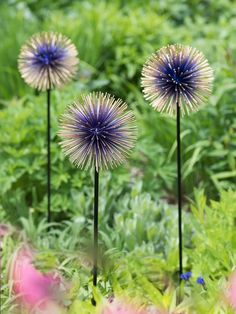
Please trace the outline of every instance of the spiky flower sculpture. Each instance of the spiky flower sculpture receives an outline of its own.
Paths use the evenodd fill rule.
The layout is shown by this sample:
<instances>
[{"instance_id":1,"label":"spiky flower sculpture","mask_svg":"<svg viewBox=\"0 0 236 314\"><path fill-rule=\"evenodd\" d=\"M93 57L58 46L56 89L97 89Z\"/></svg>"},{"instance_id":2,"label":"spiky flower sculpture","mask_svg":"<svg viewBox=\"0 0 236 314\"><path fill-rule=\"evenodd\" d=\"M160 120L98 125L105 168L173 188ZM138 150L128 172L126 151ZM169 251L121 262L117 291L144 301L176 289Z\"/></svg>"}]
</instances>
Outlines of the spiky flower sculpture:
<instances>
[{"instance_id":1,"label":"spiky flower sculpture","mask_svg":"<svg viewBox=\"0 0 236 314\"><path fill-rule=\"evenodd\" d=\"M61 143L62 149L69 158L71 162L82 169L89 169L94 167L94 254L93 283L95 287L97 284L97 261L98 239L98 204L99 182L99 170L112 168L121 164L129 155L131 150L134 146L136 138L136 133L135 118L131 111L127 111L127 105L120 99L117 100L111 95L99 92L97 93L92 93L86 96L80 101L76 102L67 108L61 119L59 135L62 140Z\"/></svg>"},{"instance_id":2,"label":"spiky flower sculpture","mask_svg":"<svg viewBox=\"0 0 236 314\"><path fill-rule=\"evenodd\" d=\"M143 90L146 99L151 101L152 106L158 111L172 114L177 111L176 104L182 107L181 108L183 113L189 113L192 111L198 111L200 104L204 102L211 92L211 86L213 78L212 70L203 54L195 48L178 44L161 48L148 59L143 68L141 83Z\"/></svg>"},{"instance_id":3,"label":"spiky flower sculpture","mask_svg":"<svg viewBox=\"0 0 236 314\"><path fill-rule=\"evenodd\" d=\"M45 32L34 35L22 48L18 59L19 70L23 79L32 87L40 91L45 91L49 89L61 87L72 79L76 75L78 60L77 56L78 54L76 48L72 42L67 38L64 35L51 32Z\"/></svg>"},{"instance_id":4,"label":"spiky flower sculpture","mask_svg":"<svg viewBox=\"0 0 236 314\"><path fill-rule=\"evenodd\" d=\"M151 56L144 65L142 72L141 85L143 88L144 97L151 102L151 104L157 111L167 113L171 115L176 114L177 138L177 175L178 197L178 216L179 238L179 265L180 279L183 271L182 260L182 212L181 161L180 119L181 114L188 114L192 111L197 111L200 105L205 101L211 92L213 77L213 72L208 62L202 53L196 49L188 46L184 46L179 44L175 44L162 48Z\"/></svg>"},{"instance_id":5,"label":"spiky flower sculpture","mask_svg":"<svg viewBox=\"0 0 236 314\"><path fill-rule=\"evenodd\" d=\"M59 134L62 139L61 145L65 154L69 156L71 162L81 168L89 169L94 165L96 170L112 168L122 163L129 154L131 149L134 145L135 135L134 116L130 111L126 111L127 105L119 99L117 100L111 95L100 93L93 93L83 98L83 102L76 102L70 106L62 117L60 130Z\"/></svg>"},{"instance_id":6,"label":"spiky flower sculpture","mask_svg":"<svg viewBox=\"0 0 236 314\"><path fill-rule=\"evenodd\" d=\"M50 130L50 115L51 89L60 87L69 82L75 75L77 70L77 66L79 61L77 57L78 54L75 46L70 40L61 34L50 32L44 32L35 35L30 38L22 48L19 56L18 63L19 70L22 77L26 82L28 84L35 89L41 91L47 91L47 148L48 152L47 157L47 189L48 205L47 209L48 215L48 222L51 222L51 158L50 141L51 137Z\"/></svg>"}]
</instances>

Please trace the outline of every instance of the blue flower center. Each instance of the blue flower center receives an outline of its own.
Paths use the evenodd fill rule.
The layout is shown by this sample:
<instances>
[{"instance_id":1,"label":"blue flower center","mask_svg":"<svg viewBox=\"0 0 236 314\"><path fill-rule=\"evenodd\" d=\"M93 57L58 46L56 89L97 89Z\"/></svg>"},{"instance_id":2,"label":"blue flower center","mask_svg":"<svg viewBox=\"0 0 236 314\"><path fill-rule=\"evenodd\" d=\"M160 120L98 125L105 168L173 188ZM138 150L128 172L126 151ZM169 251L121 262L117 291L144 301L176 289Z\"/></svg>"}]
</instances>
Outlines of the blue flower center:
<instances>
[{"instance_id":1,"label":"blue flower center","mask_svg":"<svg viewBox=\"0 0 236 314\"><path fill-rule=\"evenodd\" d=\"M106 136L104 135L106 132L106 124L103 124L99 121L94 121L93 126L89 128L89 132L93 139L95 136L98 140L102 135L102 137Z\"/></svg>"},{"instance_id":2,"label":"blue flower center","mask_svg":"<svg viewBox=\"0 0 236 314\"><path fill-rule=\"evenodd\" d=\"M97 135L101 134L103 130L102 129L101 127L94 127L96 128L91 128L90 131L93 135Z\"/></svg>"},{"instance_id":3,"label":"blue flower center","mask_svg":"<svg viewBox=\"0 0 236 314\"><path fill-rule=\"evenodd\" d=\"M33 62L35 65L52 66L56 65L65 55L65 50L60 47L50 44L44 44L40 46L39 46L36 52L35 51Z\"/></svg>"},{"instance_id":4,"label":"blue flower center","mask_svg":"<svg viewBox=\"0 0 236 314\"><path fill-rule=\"evenodd\" d=\"M172 74L172 78L175 84L180 84L182 81L181 77L178 75L174 73Z\"/></svg>"},{"instance_id":5,"label":"blue flower center","mask_svg":"<svg viewBox=\"0 0 236 314\"><path fill-rule=\"evenodd\" d=\"M85 115L78 114L77 118L78 122L77 127L80 133L80 137L82 137L84 141L88 146L92 145L97 152L102 144L103 149L108 145L113 146L115 140L121 140L123 137L122 133L120 130L120 123L115 119L113 115L107 108L103 108L96 114L96 110L89 108Z\"/></svg>"},{"instance_id":6,"label":"blue flower center","mask_svg":"<svg viewBox=\"0 0 236 314\"><path fill-rule=\"evenodd\" d=\"M172 82L176 85L180 85L185 81L186 71L182 65L182 64L177 65L179 66L173 67L169 67L169 66L166 68L165 75L167 75Z\"/></svg>"},{"instance_id":7,"label":"blue flower center","mask_svg":"<svg viewBox=\"0 0 236 314\"><path fill-rule=\"evenodd\" d=\"M156 76L156 80L157 88L161 90L164 95L168 95L169 97L173 97L177 98L182 92L187 98L191 96L193 91L196 89L196 85L195 80L198 75L198 70L196 62L190 58L186 58L182 59L179 55L169 60L162 61L164 62L158 65L158 70Z\"/></svg>"}]
</instances>

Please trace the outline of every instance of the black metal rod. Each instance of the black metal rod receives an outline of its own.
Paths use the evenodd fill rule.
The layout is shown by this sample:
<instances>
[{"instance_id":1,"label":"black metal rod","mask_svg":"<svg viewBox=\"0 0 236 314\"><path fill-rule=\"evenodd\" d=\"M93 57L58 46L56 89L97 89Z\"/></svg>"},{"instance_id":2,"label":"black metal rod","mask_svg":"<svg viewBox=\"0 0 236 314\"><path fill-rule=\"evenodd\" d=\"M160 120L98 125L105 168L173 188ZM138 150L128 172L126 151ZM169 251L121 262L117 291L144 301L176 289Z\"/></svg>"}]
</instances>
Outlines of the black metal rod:
<instances>
[{"instance_id":1,"label":"black metal rod","mask_svg":"<svg viewBox=\"0 0 236 314\"><path fill-rule=\"evenodd\" d=\"M180 120L181 118L179 102L178 101L176 105L177 107L176 123L177 141L177 180L178 200L178 224L179 244L179 276L183 273L182 254L183 249L182 246L182 189L181 182L182 184L181 175L181 148L180 127Z\"/></svg>"},{"instance_id":2,"label":"black metal rod","mask_svg":"<svg viewBox=\"0 0 236 314\"><path fill-rule=\"evenodd\" d=\"M51 142L51 117L50 113L51 99L51 91L49 88L47 91L47 202L47 222L50 223L51 221L51 146L50 148Z\"/></svg>"},{"instance_id":3,"label":"black metal rod","mask_svg":"<svg viewBox=\"0 0 236 314\"><path fill-rule=\"evenodd\" d=\"M99 172L98 172L95 167L94 174L94 238L93 257L93 286L97 286L98 266L97 267L98 261L98 219L99 199ZM92 305L97 305L93 297L92 301Z\"/></svg>"}]
</instances>

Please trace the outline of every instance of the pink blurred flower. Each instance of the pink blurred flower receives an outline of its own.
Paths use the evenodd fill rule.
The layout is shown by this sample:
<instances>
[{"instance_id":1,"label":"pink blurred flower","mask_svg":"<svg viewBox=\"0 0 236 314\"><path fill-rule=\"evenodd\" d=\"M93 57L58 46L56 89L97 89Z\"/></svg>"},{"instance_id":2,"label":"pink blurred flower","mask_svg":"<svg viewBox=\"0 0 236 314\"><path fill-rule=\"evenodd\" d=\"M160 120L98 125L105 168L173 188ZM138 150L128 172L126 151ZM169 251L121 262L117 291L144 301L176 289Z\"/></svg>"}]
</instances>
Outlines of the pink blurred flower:
<instances>
[{"instance_id":1,"label":"pink blurred flower","mask_svg":"<svg viewBox=\"0 0 236 314\"><path fill-rule=\"evenodd\" d=\"M43 274L34 267L33 262L34 255L32 250L28 246L24 245L16 251L9 265L9 278L10 284L12 288L12 293L16 298L20 306L27 310L31 313L38 313L47 314L51 313L56 314L62 313L62 308L59 303L58 297L58 293L61 289L61 285L63 285L61 278L57 275L52 273L48 274Z\"/></svg>"},{"instance_id":2,"label":"pink blurred flower","mask_svg":"<svg viewBox=\"0 0 236 314\"><path fill-rule=\"evenodd\" d=\"M148 314L148 312L145 312L147 311L143 309L134 304L128 302L124 300L114 299L114 300L104 306L101 312L101 314Z\"/></svg>"},{"instance_id":3,"label":"pink blurred flower","mask_svg":"<svg viewBox=\"0 0 236 314\"><path fill-rule=\"evenodd\" d=\"M236 310L236 271L231 277L229 281L228 292L227 290L228 294L227 292L227 298L229 302L232 307L232 308Z\"/></svg>"}]
</instances>

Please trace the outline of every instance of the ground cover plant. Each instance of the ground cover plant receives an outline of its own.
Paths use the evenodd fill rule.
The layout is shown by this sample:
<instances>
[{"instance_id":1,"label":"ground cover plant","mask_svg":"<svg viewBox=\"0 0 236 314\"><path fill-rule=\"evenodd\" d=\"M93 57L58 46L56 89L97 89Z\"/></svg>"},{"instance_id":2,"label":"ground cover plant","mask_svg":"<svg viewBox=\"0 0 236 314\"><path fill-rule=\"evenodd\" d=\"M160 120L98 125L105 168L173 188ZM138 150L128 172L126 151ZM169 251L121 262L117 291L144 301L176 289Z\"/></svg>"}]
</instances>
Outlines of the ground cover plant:
<instances>
[{"instance_id":1,"label":"ground cover plant","mask_svg":"<svg viewBox=\"0 0 236 314\"><path fill-rule=\"evenodd\" d=\"M236 3L228 0L199 2L195 1L84 1L6 1L0 3L0 32L1 36L0 57L0 212L1 262L2 279L1 284L1 313L14 313L16 304L9 281L8 264L11 257L23 243L33 249L35 269L45 274L55 270L63 279L65 288L57 299L65 313L93 313L104 310L107 300L114 313L116 301L121 299L123 303L132 303L132 310L137 312L137 306L151 313L235 313L227 300L230 279L235 267L236 164L236 95L235 70L236 44L234 31L236 22ZM89 251L92 225L92 192L93 172L78 172L63 155L58 144L58 118L64 111L66 106L80 95L91 91L108 92L126 101L134 112L138 128L138 139L137 144L125 167L119 167L111 172L104 171L100 177L100 214L99 218L101 255L97 291L92 291L91 259L84 253ZM182 120L183 199L184 271L192 273L181 281L182 299L178 300L179 291L178 262L176 171L175 158L176 152L175 123L173 119L155 114L143 97L140 85L142 65L152 52L166 45L176 43L194 46L205 54L214 71L215 82L212 95L206 105L198 112ZM17 68L17 60L21 45L37 31L53 31L62 33L73 41L79 53L80 64L78 73L73 82L52 94L52 114L52 195L53 223L50 229L45 220L47 201L45 182L47 156L45 127L46 123L46 106L44 94L35 92L23 82ZM94 292L99 307L94 308L90 303Z\"/></svg>"}]
</instances>

